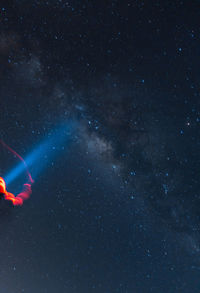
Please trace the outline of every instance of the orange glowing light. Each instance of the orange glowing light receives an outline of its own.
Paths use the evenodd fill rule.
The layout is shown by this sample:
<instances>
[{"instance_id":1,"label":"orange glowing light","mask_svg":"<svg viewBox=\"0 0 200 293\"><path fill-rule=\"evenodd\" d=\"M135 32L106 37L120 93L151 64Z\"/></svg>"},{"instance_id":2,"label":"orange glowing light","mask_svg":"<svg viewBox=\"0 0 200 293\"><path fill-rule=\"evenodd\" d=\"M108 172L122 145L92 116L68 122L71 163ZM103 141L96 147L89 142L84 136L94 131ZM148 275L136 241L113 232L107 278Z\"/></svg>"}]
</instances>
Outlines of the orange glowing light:
<instances>
[{"instance_id":1,"label":"orange glowing light","mask_svg":"<svg viewBox=\"0 0 200 293\"><path fill-rule=\"evenodd\" d=\"M23 185L23 189L21 193L20 193L16 196L13 194L9 192L7 192L6 188L6 184L3 178L1 176L0 179L0 194L4 196L5 200L7 200L12 201L13 205L22 205L24 201L25 200L29 198L32 192L31 187L31 186L33 183L34 182L26 164L26 163L22 157L15 151L10 147L3 141L0 138L0 144L10 152L14 155L23 163L28 177L28 182L30 183L26 183Z\"/></svg>"},{"instance_id":2,"label":"orange glowing light","mask_svg":"<svg viewBox=\"0 0 200 293\"><path fill-rule=\"evenodd\" d=\"M20 193L16 196L13 194L9 192L7 192L6 188L6 184L3 178L1 176L0 179L0 192L4 197L7 201L8 200L12 201L13 205L22 205L24 201L25 200L29 198L32 192L31 188L31 184L28 183L24 184L24 187L21 193Z\"/></svg>"}]
</instances>

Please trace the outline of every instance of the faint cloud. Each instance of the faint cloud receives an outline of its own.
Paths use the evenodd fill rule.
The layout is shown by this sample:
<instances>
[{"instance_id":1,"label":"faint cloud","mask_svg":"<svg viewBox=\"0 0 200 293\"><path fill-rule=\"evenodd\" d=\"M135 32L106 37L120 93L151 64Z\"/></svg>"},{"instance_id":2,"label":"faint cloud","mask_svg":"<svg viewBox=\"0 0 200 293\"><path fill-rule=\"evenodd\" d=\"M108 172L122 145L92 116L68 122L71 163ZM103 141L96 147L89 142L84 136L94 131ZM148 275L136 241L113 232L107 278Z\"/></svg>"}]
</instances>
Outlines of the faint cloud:
<instances>
[{"instance_id":1,"label":"faint cloud","mask_svg":"<svg viewBox=\"0 0 200 293\"><path fill-rule=\"evenodd\" d=\"M43 77L43 73L41 63L38 57L34 56L27 60L24 60L15 64L15 69L14 69L16 76L17 81L19 82L23 82L23 85L26 86L26 85L34 87L39 87L43 85L44 83Z\"/></svg>"},{"instance_id":2,"label":"faint cloud","mask_svg":"<svg viewBox=\"0 0 200 293\"><path fill-rule=\"evenodd\" d=\"M85 150L87 154L89 154L92 159L92 157L94 158L100 161L101 161L102 164L106 164L109 169L113 171L111 172L117 173L121 170L121 166L119 162L114 156L114 150L110 141L106 140L105 138L100 136L96 133L90 133L86 127L84 126L80 126L80 134L81 144L82 146Z\"/></svg>"},{"instance_id":3,"label":"faint cloud","mask_svg":"<svg viewBox=\"0 0 200 293\"><path fill-rule=\"evenodd\" d=\"M92 153L98 154L101 155L111 156L112 152L112 150L111 143L102 138L101 138L94 134L93 133L90 137L89 139L88 137L87 144L88 150Z\"/></svg>"}]
</instances>

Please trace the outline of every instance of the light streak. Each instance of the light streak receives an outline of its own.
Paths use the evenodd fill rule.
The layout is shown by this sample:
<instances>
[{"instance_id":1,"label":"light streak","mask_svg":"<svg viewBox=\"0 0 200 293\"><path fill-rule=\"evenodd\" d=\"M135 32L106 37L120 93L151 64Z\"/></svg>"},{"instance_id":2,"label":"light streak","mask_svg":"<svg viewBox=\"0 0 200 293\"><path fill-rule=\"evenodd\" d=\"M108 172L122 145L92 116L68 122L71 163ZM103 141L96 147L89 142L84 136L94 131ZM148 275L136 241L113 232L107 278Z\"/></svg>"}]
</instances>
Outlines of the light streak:
<instances>
[{"instance_id":1,"label":"light streak","mask_svg":"<svg viewBox=\"0 0 200 293\"><path fill-rule=\"evenodd\" d=\"M74 132L75 122L68 122L63 125L63 124L57 129L49 133L45 139L34 149L24 158L24 160L32 174L34 181L38 175L43 171L48 164L50 160L54 159L55 157L59 155L61 148L65 148L67 143L69 143L71 136L73 130ZM7 186L13 182L16 179L25 171L24 165L21 161L19 164L12 169L8 173L4 178Z\"/></svg>"}]
</instances>

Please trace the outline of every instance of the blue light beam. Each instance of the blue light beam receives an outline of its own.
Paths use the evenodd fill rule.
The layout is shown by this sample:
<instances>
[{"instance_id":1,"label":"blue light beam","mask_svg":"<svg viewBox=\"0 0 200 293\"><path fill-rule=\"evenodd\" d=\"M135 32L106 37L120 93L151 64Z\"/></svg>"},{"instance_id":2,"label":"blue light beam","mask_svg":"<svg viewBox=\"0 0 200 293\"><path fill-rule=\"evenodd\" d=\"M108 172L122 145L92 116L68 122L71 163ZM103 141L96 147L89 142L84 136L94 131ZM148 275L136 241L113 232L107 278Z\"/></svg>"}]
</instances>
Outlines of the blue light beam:
<instances>
[{"instance_id":1,"label":"blue light beam","mask_svg":"<svg viewBox=\"0 0 200 293\"><path fill-rule=\"evenodd\" d=\"M37 177L40 172L47 166L49 161L53 159L57 155L58 155L60 150L65 148L66 144L69 143L72 132L74 129L75 123L71 122L67 124L63 125L54 131L48 134L46 139L28 155L24 159L34 179ZM6 186L7 185L11 184L14 180L24 172L26 171L23 163L20 163L10 171L5 177Z\"/></svg>"}]
</instances>

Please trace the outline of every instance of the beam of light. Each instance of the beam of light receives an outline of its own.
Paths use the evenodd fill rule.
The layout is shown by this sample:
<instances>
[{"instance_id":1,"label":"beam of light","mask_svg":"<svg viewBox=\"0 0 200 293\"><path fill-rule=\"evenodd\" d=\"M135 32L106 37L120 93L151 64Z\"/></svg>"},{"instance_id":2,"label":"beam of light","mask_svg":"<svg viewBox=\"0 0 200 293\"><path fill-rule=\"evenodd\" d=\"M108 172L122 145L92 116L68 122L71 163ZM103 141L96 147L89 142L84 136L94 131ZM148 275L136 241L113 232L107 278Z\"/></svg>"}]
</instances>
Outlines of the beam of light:
<instances>
[{"instance_id":1,"label":"beam of light","mask_svg":"<svg viewBox=\"0 0 200 293\"><path fill-rule=\"evenodd\" d=\"M59 154L60 150L65 148L70 139L72 131L74 130L75 124L74 122L68 122L52 132L48 134L46 138L34 149L24 159L28 167L29 168L34 179L38 176L54 157ZM12 169L5 177L6 186L10 184L19 176L25 171L23 163L20 162L17 166Z\"/></svg>"}]
</instances>

